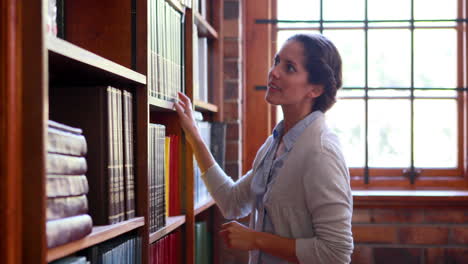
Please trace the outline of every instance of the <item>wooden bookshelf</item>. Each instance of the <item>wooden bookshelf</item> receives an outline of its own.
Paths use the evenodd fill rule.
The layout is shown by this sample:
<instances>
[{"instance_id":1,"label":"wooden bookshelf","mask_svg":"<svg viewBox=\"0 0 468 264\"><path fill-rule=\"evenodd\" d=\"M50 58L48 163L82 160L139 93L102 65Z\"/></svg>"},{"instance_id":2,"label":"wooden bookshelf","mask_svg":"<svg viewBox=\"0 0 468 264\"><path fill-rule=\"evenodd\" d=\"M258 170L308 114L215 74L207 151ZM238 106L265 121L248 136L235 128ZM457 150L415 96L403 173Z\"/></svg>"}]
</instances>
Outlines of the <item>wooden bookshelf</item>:
<instances>
[{"instance_id":1,"label":"wooden bookshelf","mask_svg":"<svg viewBox=\"0 0 468 264\"><path fill-rule=\"evenodd\" d=\"M164 236L168 234L178 228L184 224L186 219L185 215L180 215L182 216L167 217L166 220L166 226L155 232L151 234L149 239L150 243L154 243L155 242Z\"/></svg>"},{"instance_id":2,"label":"wooden bookshelf","mask_svg":"<svg viewBox=\"0 0 468 264\"><path fill-rule=\"evenodd\" d=\"M198 28L198 35L201 37L206 37L210 39L218 39L218 34L216 30L210 25L211 24L204 19L198 12L194 12L195 22Z\"/></svg>"},{"instance_id":3,"label":"wooden bookshelf","mask_svg":"<svg viewBox=\"0 0 468 264\"><path fill-rule=\"evenodd\" d=\"M49 66L50 78L54 83L95 84L126 85L146 85L146 77L143 75L93 53L66 41L52 36L47 36L46 40L49 53Z\"/></svg>"},{"instance_id":4,"label":"wooden bookshelf","mask_svg":"<svg viewBox=\"0 0 468 264\"><path fill-rule=\"evenodd\" d=\"M1 264L32 263L44 264L76 253L85 254L94 246L101 245L130 232L141 239L142 264L149 263L149 246L174 231L180 232L182 236L179 251L182 263L195 264L194 228L196 215L206 212L210 215L214 200L194 209L193 153L187 143L174 110L172 102L150 96L148 84L150 80L149 67L149 35L151 24L157 22L149 15L150 1L103 0L98 3L93 0L65 1L65 36L62 40L44 32L48 2L44 0L25 5L13 0L6 0L2 7L11 6L14 12L3 8L0 13L9 19L6 24L0 24L2 39L9 43L0 45L2 53L0 70L2 82L1 93L7 96L0 99L5 114L0 114L1 134L1 150L9 155L0 155L1 171L6 177L0 180L6 198L14 198L0 204L8 210L0 212L0 231L7 231L5 241L0 248L0 260ZM47 249L46 220L47 178L46 173L47 149L47 124L60 100L56 96L62 87L74 89L78 86L110 86L130 92L133 96L135 203L136 217L113 225L94 226L91 233L83 238L51 249ZM209 121L222 121L222 94L223 54L223 0L207 0L209 19L205 19L198 13L184 6L177 0L162 0L183 16L180 34L184 36L183 55L184 92L193 100L193 71L196 63L193 59L193 26L196 25L200 36L209 38L209 76L210 102L193 101L194 109L204 112ZM166 132L180 136L179 194L183 215L167 218L166 226L153 233L149 232L150 201L149 197L148 164L153 161L148 159L149 142L148 129L151 119L168 127Z\"/></svg>"},{"instance_id":5,"label":"wooden bookshelf","mask_svg":"<svg viewBox=\"0 0 468 264\"><path fill-rule=\"evenodd\" d=\"M212 199L211 199L207 201L203 204L199 206L195 209L195 213L194 211L195 216L209 209L214 205L215 205L215 201Z\"/></svg>"},{"instance_id":6,"label":"wooden bookshelf","mask_svg":"<svg viewBox=\"0 0 468 264\"><path fill-rule=\"evenodd\" d=\"M47 262L53 261L66 256L74 253L78 251L92 246L116 237L123 234L133 230L144 225L145 224L144 217L139 217L112 225L102 226L94 226L91 234L87 236L82 239L74 241L70 243L53 248L48 250L47 255Z\"/></svg>"},{"instance_id":7,"label":"wooden bookshelf","mask_svg":"<svg viewBox=\"0 0 468 264\"><path fill-rule=\"evenodd\" d=\"M150 106L150 110L155 111L175 111L173 108L174 103L168 101L153 97L149 96L148 101Z\"/></svg>"},{"instance_id":8,"label":"wooden bookshelf","mask_svg":"<svg viewBox=\"0 0 468 264\"><path fill-rule=\"evenodd\" d=\"M217 113L218 111L218 106L215 105L207 102L205 102L198 100L194 100L195 111L196 110L202 112L208 112Z\"/></svg>"}]
</instances>

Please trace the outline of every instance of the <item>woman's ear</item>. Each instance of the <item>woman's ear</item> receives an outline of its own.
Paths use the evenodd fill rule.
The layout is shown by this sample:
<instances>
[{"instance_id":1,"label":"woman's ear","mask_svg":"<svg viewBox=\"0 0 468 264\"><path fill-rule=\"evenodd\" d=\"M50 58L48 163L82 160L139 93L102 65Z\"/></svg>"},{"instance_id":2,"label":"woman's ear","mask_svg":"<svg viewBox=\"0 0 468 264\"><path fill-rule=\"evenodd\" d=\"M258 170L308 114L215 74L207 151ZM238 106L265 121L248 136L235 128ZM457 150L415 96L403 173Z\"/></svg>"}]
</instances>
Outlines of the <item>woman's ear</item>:
<instances>
[{"instance_id":1,"label":"woman's ear","mask_svg":"<svg viewBox=\"0 0 468 264\"><path fill-rule=\"evenodd\" d=\"M314 99L312 98L316 98L323 94L324 90L324 88L322 84L309 84L309 88L310 88L308 93L307 94L308 97Z\"/></svg>"}]
</instances>

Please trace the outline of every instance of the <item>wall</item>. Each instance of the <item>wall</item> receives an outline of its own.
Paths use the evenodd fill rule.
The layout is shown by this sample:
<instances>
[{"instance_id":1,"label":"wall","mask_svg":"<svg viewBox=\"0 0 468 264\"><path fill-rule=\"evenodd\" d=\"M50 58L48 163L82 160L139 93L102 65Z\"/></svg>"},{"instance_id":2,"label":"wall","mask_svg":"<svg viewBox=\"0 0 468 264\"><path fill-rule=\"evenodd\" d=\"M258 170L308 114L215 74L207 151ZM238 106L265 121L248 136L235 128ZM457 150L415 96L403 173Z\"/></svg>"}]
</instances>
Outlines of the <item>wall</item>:
<instances>
[{"instance_id":1,"label":"wall","mask_svg":"<svg viewBox=\"0 0 468 264\"><path fill-rule=\"evenodd\" d=\"M388 263L415 264L457 264L468 263L468 208L355 208L353 216L353 233L355 245L355 250L352 257L352 264L384 264Z\"/></svg>"},{"instance_id":2,"label":"wall","mask_svg":"<svg viewBox=\"0 0 468 264\"><path fill-rule=\"evenodd\" d=\"M242 150L242 132L241 128L242 118L241 112L242 108L242 88L244 77L241 70L243 61L242 48L242 0L224 0L224 22L223 26L224 30L224 72L223 76L224 80L224 114L224 120L227 124L226 145L226 155L225 170L227 174L236 180L241 176L242 170L242 160L241 156ZM228 249L217 234L219 232L221 224L229 221L223 218L217 207L214 212L215 218L213 227L215 232L214 243L214 253L215 263L232 264L248 263L248 255L244 252ZM245 225L249 225L247 219L237 220Z\"/></svg>"}]
</instances>

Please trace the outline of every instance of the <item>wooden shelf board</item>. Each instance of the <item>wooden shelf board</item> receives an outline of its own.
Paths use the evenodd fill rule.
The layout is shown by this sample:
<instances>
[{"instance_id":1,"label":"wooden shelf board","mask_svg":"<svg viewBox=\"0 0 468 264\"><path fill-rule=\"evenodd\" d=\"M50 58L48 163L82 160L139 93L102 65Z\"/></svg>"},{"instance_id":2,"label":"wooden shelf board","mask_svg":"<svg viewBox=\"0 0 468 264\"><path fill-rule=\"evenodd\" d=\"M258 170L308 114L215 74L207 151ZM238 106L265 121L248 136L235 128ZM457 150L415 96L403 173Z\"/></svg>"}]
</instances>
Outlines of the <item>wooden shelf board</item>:
<instances>
[{"instance_id":1,"label":"wooden shelf board","mask_svg":"<svg viewBox=\"0 0 468 264\"><path fill-rule=\"evenodd\" d=\"M181 215L179 216L167 217L166 220L166 226L155 232L151 234L149 239L150 243L151 244L173 231L184 224L186 220L186 216L185 215Z\"/></svg>"},{"instance_id":2,"label":"wooden shelf board","mask_svg":"<svg viewBox=\"0 0 468 264\"><path fill-rule=\"evenodd\" d=\"M150 109L156 111L175 111L173 108L174 103L169 101L163 100L155 97L149 96L148 97L148 102L150 106Z\"/></svg>"},{"instance_id":3,"label":"wooden shelf board","mask_svg":"<svg viewBox=\"0 0 468 264\"><path fill-rule=\"evenodd\" d=\"M215 202L212 198L206 202L202 205L196 208L194 212L195 216L199 214L213 206L215 203Z\"/></svg>"},{"instance_id":4,"label":"wooden shelf board","mask_svg":"<svg viewBox=\"0 0 468 264\"><path fill-rule=\"evenodd\" d=\"M198 111L205 112L218 112L218 106L215 105L207 102L196 100L194 100L195 109Z\"/></svg>"},{"instance_id":5,"label":"wooden shelf board","mask_svg":"<svg viewBox=\"0 0 468 264\"><path fill-rule=\"evenodd\" d=\"M47 255L47 262L53 261L66 256L74 253L78 251L92 246L108 240L123 234L130 231L137 229L145 224L144 217L138 217L126 221L111 225L103 226L94 226L91 234L79 240L71 242L67 244L56 247L48 250Z\"/></svg>"},{"instance_id":6,"label":"wooden shelf board","mask_svg":"<svg viewBox=\"0 0 468 264\"><path fill-rule=\"evenodd\" d=\"M51 36L47 36L47 46L49 53L49 63L50 81L55 84L93 84L116 85L146 85L146 76L125 67L61 39Z\"/></svg>"},{"instance_id":7,"label":"wooden shelf board","mask_svg":"<svg viewBox=\"0 0 468 264\"><path fill-rule=\"evenodd\" d=\"M218 39L218 34L216 30L202 17L200 13L196 12L194 12L195 23L196 23L198 30L198 35L201 37L206 37L212 39Z\"/></svg>"},{"instance_id":8,"label":"wooden shelf board","mask_svg":"<svg viewBox=\"0 0 468 264\"><path fill-rule=\"evenodd\" d=\"M175 0L166 0L166 2L167 2L173 7L177 10L182 13L184 13L184 8L183 6L179 1Z\"/></svg>"}]
</instances>

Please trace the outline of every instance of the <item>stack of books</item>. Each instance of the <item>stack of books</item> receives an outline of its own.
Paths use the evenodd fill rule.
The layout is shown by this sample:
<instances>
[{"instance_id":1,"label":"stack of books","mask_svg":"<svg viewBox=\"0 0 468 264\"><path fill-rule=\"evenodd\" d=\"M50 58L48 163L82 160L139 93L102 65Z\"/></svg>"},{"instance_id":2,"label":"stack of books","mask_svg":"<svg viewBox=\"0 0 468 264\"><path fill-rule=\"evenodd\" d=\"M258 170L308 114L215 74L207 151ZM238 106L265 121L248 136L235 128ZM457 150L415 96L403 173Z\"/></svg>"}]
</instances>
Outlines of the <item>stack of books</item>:
<instances>
[{"instance_id":1,"label":"stack of books","mask_svg":"<svg viewBox=\"0 0 468 264\"><path fill-rule=\"evenodd\" d=\"M88 214L88 204L87 195L89 188L86 176L87 170L87 165L85 157L87 150L86 140L82 133L81 129L72 127L49 120L48 126L47 155L47 209L46 213L47 223L47 246L51 248L82 238L92 231L92 220Z\"/></svg>"}]
</instances>

